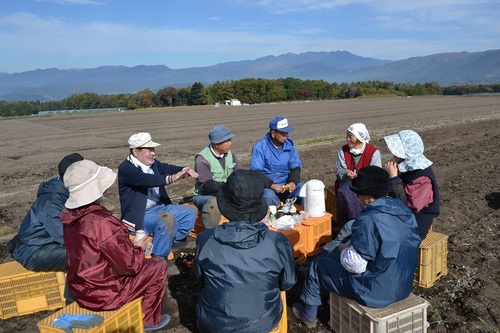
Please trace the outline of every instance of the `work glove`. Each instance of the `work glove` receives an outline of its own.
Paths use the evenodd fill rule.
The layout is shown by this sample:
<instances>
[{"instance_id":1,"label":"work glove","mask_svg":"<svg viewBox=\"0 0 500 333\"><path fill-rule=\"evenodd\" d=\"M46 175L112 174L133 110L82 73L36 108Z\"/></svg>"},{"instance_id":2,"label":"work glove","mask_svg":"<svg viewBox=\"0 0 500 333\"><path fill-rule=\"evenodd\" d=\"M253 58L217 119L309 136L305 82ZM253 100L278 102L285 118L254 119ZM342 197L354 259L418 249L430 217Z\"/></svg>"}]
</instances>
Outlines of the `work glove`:
<instances>
[{"instance_id":1,"label":"work glove","mask_svg":"<svg viewBox=\"0 0 500 333\"><path fill-rule=\"evenodd\" d=\"M104 320L103 316L92 314L77 314L79 315L62 314L62 315L54 319L51 324L62 329L67 333L73 333L72 328L88 329L102 324Z\"/></svg>"}]
</instances>

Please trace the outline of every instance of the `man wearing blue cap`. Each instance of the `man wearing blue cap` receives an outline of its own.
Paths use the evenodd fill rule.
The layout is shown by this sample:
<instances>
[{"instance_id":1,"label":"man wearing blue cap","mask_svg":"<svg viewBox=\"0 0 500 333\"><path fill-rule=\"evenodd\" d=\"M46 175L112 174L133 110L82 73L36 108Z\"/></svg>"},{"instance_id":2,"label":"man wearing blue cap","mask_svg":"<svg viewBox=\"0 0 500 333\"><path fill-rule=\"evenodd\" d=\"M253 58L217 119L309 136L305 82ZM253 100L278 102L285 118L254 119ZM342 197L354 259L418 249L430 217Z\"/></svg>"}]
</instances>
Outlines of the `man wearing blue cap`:
<instances>
[{"instance_id":1,"label":"man wearing blue cap","mask_svg":"<svg viewBox=\"0 0 500 333\"><path fill-rule=\"evenodd\" d=\"M252 149L251 164L251 169L264 173L273 183L270 187L265 189L264 196L267 205L279 205L281 201L289 198L296 197L300 199L298 195L303 184L300 180L302 163L293 142L289 137L289 133L295 129L289 125L286 117L278 116L270 120L269 127L270 130L263 139L257 142Z\"/></svg>"},{"instance_id":2,"label":"man wearing blue cap","mask_svg":"<svg viewBox=\"0 0 500 333\"><path fill-rule=\"evenodd\" d=\"M205 229L213 228L218 225L221 218L221 214L217 205L216 198L217 193L232 172L241 169L241 165L235 154L231 150L233 134L222 124L211 129L209 135L210 144L199 152L195 157L194 169L199 175L195 182L193 202L202 213L202 218Z\"/></svg>"}]
</instances>

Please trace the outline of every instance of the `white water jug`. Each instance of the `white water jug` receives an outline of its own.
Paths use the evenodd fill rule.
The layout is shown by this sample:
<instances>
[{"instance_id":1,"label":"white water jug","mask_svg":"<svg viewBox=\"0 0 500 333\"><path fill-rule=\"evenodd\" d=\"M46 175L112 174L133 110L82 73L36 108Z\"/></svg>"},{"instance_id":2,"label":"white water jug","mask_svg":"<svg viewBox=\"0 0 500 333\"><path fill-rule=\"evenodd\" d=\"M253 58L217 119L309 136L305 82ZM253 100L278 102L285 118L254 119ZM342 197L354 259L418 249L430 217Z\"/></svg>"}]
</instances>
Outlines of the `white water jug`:
<instances>
[{"instance_id":1,"label":"white water jug","mask_svg":"<svg viewBox=\"0 0 500 333\"><path fill-rule=\"evenodd\" d=\"M320 217L324 216L326 211L325 207L325 203L324 190L325 186L323 182L319 180L314 179L306 182L303 186L300 191L299 196L303 197L304 209L307 214L311 217Z\"/></svg>"}]
</instances>

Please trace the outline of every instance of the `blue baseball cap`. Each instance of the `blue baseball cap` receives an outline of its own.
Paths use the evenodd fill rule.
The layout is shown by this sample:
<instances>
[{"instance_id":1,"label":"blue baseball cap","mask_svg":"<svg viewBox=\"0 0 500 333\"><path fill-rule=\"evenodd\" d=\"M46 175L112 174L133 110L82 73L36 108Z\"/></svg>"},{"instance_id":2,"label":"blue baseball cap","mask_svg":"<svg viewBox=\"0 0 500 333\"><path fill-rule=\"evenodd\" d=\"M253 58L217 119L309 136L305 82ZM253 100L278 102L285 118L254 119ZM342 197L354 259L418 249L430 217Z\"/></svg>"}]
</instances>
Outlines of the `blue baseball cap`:
<instances>
[{"instance_id":1,"label":"blue baseball cap","mask_svg":"<svg viewBox=\"0 0 500 333\"><path fill-rule=\"evenodd\" d=\"M288 125L288 121L286 117L278 116L270 120L269 126L270 130L274 130L287 133L292 131L296 128Z\"/></svg>"}]
</instances>

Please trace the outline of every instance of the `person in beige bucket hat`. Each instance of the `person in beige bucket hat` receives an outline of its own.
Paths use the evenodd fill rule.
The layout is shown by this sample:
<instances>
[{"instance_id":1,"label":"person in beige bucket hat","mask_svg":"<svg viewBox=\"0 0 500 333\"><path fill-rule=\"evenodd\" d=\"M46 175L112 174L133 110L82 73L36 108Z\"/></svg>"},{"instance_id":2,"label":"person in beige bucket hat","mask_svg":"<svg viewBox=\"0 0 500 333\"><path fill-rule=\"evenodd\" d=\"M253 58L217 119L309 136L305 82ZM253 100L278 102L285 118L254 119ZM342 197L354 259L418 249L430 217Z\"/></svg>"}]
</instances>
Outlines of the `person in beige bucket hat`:
<instances>
[{"instance_id":1,"label":"person in beige bucket hat","mask_svg":"<svg viewBox=\"0 0 500 333\"><path fill-rule=\"evenodd\" d=\"M142 305L145 330L152 330L166 326L170 319L169 315L161 313L166 283L167 273L166 261L161 258L144 259L147 243L147 238L131 241L126 226L101 204L107 189L115 182L117 175L111 169L101 166L90 160L82 160L69 166L64 176L64 183L70 193L60 217L64 228L64 240L67 250L67 279L70 291L80 306L93 311L105 311L116 310L132 300L143 297Z\"/></svg>"}]
</instances>

